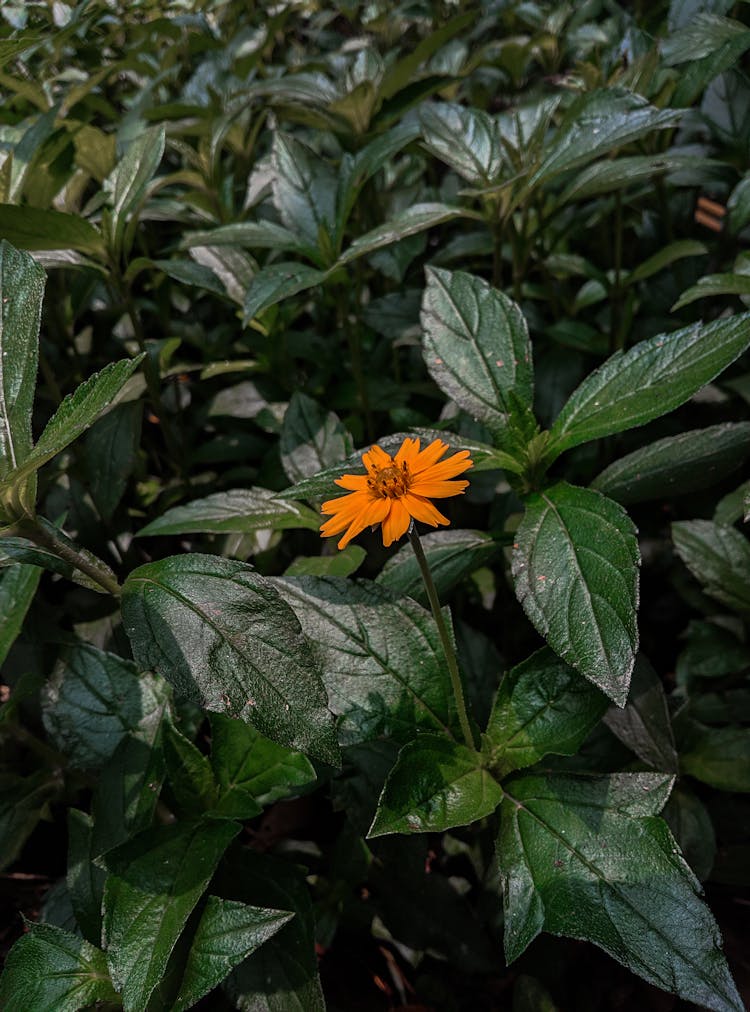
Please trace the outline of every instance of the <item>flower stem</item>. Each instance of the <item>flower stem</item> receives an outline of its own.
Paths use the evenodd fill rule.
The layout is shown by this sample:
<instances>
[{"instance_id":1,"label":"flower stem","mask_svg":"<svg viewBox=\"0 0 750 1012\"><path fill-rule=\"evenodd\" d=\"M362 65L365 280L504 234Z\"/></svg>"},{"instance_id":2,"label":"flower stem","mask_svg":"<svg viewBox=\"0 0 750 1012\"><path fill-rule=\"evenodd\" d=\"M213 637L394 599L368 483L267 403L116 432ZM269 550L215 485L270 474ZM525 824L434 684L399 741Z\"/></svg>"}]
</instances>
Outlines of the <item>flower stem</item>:
<instances>
[{"instance_id":1,"label":"flower stem","mask_svg":"<svg viewBox=\"0 0 750 1012\"><path fill-rule=\"evenodd\" d=\"M51 525L43 525L30 517L26 517L16 525L16 531L38 546L46 549L84 574L110 594L116 597L120 595L121 589L116 579L98 566L94 560L56 536L50 528Z\"/></svg>"},{"instance_id":2,"label":"flower stem","mask_svg":"<svg viewBox=\"0 0 750 1012\"><path fill-rule=\"evenodd\" d=\"M466 744L472 751L477 751L469 720L463 688L456 657L450 635L445 622L436 588L431 573L414 521L412 520L407 532L419 566L431 608L438 630L449 672L459 721Z\"/></svg>"}]
</instances>

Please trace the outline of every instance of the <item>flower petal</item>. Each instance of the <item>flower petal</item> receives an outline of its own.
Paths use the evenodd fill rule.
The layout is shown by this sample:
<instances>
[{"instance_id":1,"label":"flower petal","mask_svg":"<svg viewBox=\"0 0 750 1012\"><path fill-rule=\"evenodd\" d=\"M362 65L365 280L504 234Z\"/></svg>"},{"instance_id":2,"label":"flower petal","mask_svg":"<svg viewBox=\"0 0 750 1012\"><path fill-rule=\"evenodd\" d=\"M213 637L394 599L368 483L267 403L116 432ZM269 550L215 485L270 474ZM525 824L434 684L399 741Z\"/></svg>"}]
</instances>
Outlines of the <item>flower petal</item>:
<instances>
[{"instance_id":1,"label":"flower petal","mask_svg":"<svg viewBox=\"0 0 750 1012\"><path fill-rule=\"evenodd\" d=\"M410 487L410 492L415 495L427 498L436 498L447 497L463 493L464 489L468 486L469 482L465 480L451 481L425 481L414 482Z\"/></svg>"},{"instance_id":2,"label":"flower petal","mask_svg":"<svg viewBox=\"0 0 750 1012\"><path fill-rule=\"evenodd\" d=\"M360 491L356 491L347 495L326 501L321 505L321 512L324 514L338 514L343 510L347 510L353 508L360 508L366 504L370 497L366 492Z\"/></svg>"},{"instance_id":3,"label":"flower petal","mask_svg":"<svg viewBox=\"0 0 750 1012\"><path fill-rule=\"evenodd\" d=\"M370 473L393 466L393 459L379 446L375 443L368 452L363 453L362 459L365 466Z\"/></svg>"},{"instance_id":4,"label":"flower petal","mask_svg":"<svg viewBox=\"0 0 750 1012\"><path fill-rule=\"evenodd\" d=\"M409 466L411 475L419 474L427 468L433 466L448 449L448 444L439 439L435 439L410 462Z\"/></svg>"},{"instance_id":5,"label":"flower petal","mask_svg":"<svg viewBox=\"0 0 750 1012\"><path fill-rule=\"evenodd\" d=\"M387 547L406 533L410 523L410 516L406 507L401 499L388 500L390 503L390 510L382 525L383 541L385 547Z\"/></svg>"},{"instance_id":6,"label":"flower petal","mask_svg":"<svg viewBox=\"0 0 750 1012\"><path fill-rule=\"evenodd\" d=\"M412 466L419 453L420 443L420 438L413 439L406 438L395 455L394 460L400 466L404 461L411 472Z\"/></svg>"},{"instance_id":7,"label":"flower petal","mask_svg":"<svg viewBox=\"0 0 750 1012\"><path fill-rule=\"evenodd\" d=\"M462 451L441 462L435 464L419 473L416 478L419 480L443 480L460 474L472 467L473 463L468 457L468 451Z\"/></svg>"},{"instance_id":8,"label":"flower petal","mask_svg":"<svg viewBox=\"0 0 750 1012\"><path fill-rule=\"evenodd\" d=\"M385 520L389 511L390 500L383 498L371 501L361 512L353 522L342 539L338 543L338 549L344 549L349 542L367 527L381 522Z\"/></svg>"},{"instance_id":9,"label":"flower petal","mask_svg":"<svg viewBox=\"0 0 750 1012\"><path fill-rule=\"evenodd\" d=\"M408 511L413 518L419 521L435 526L449 524L449 520L441 514L433 504L426 499L408 492L402 500Z\"/></svg>"},{"instance_id":10,"label":"flower petal","mask_svg":"<svg viewBox=\"0 0 750 1012\"><path fill-rule=\"evenodd\" d=\"M367 491L367 487L368 475L351 475L345 474L335 480L335 484L343 488L355 491Z\"/></svg>"}]
</instances>

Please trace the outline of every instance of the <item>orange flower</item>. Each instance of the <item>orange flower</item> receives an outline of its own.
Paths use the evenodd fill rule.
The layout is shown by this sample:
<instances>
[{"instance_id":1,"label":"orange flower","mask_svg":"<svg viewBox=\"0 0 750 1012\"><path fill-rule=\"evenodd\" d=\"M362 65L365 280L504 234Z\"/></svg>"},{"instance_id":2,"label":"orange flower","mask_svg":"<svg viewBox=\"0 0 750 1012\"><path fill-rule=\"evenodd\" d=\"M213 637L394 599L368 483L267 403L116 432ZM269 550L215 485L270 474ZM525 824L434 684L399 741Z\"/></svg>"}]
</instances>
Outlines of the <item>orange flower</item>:
<instances>
[{"instance_id":1,"label":"orange flower","mask_svg":"<svg viewBox=\"0 0 750 1012\"><path fill-rule=\"evenodd\" d=\"M435 526L450 523L428 499L460 495L469 484L467 480L449 481L474 465L465 449L438 463L449 446L438 438L420 452L420 440L407 438L393 458L376 444L362 455L368 475L344 475L335 482L343 488L349 490L350 494L322 503L322 513L332 515L321 527L321 537L346 532L338 543L338 548L342 549L367 527L382 524L383 542L386 547L406 534L411 518Z\"/></svg>"}]
</instances>

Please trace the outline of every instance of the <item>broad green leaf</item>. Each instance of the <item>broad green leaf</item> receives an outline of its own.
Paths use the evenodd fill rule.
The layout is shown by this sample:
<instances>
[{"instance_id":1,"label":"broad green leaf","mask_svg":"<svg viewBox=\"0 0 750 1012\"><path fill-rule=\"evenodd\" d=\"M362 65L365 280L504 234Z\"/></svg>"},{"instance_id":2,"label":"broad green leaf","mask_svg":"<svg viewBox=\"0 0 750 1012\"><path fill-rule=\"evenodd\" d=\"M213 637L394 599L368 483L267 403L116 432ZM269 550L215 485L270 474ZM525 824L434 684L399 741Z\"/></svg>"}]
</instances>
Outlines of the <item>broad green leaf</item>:
<instances>
[{"instance_id":1,"label":"broad green leaf","mask_svg":"<svg viewBox=\"0 0 750 1012\"><path fill-rule=\"evenodd\" d=\"M34 251L48 250L71 249L100 258L104 255L103 239L97 229L82 217L53 210L10 204L0 204L0 232L7 241L19 249Z\"/></svg>"},{"instance_id":2,"label":"broad green leaf","mask_svg":"<svg viewBox=\"0 0 750 1012\"><path fill-rule=\"evenodd\" d=\"M442 596L446 594L467 575L489 562L499 550L497 543L490 537L482 532L456 529L428 533L421 538L423 547L438 594ZM428 601L420 569L410 544L405 544L387 562L376 581L395 595L401 597L411 597L427 607Z\"/></svg>"},{"instance_id":3,"label":"broad green leaf","mask_svg":"<svg viewBox=\"0 0 750 1012\"><path fill-rule=\"evenodd\" d=\"M219 279L219 273L211 263L197 262L191 259L181 259L177 258L153 260L146 258L138 258L130 264L129 272L131 277L135 275L136 268L138 272L151 268L156 268L180 283L201 288L220 296L224 296L228 294L227 286ZM205 254L211 247L202 247L204 262L209 256Z\"/></svg>"},{"instance_id":4,"label":"broad green leaf","mask_svg":"<svg viewBox=\"0 0 750 1012\"><path fill-rule=\"evenodd\" d=\"M723 273L703 276L697 283L686 290L672 307L672 313L702 298L728 295L739 296L750 296L750 275L738 273Z\"/></svg>"},{"instance_id":5,"label":"broad green leaf","mask_svg":"<svg viewBox=\"0 0 750 1012\"><path fill-rule=\"evenodd\" d=\"M498 181L502 175L505 161L503 152L502 135L498 122L484 111L447 102L425 104L421 109L419 116L422 129L422 138L427 149L457 172L462 178L475 185L488 186Z\"/></svg>"},{"instance_id":6,"label":"broad green leaf","mask_svg":"<svg viewBox=\"0 0 750 1012\"><path fill-rule=\"evenodd\" d=\"M4 240L0 242L0 347L2 366L0 370L0 481L26 460L32 449L31 421L37 374L39 329L45 281L45 273L28 254L18 251Z\"/></svg>"},{"instance_id":7,"label":"broad green leaf","mask_svg":"<svg viewBox=\"0 0 750 1012\"><path fill-rule=\"evenodd\" d=\"M275 935L234 969L223 986L234 1007L245 1012L325 1012L326 1007L319 980L315 950L315 925L310 891L305 878L305 870L279 857L254 853L236 846L229 853L219 873L217 887L237 900L257 906L294 913L294 917Z\"/></svg>"},{"instance_id":8,"label":"broad green leaf","mask_svg":"<svg viewBox=\"0 0 750 1012\"><path fill-rule=\"evenodd\" d=\"M242 819L253 817L244 813L272 803L295 793L315 782L316 776L314 768L302 753L289 750L265 738L249 725L214 712L210 717L212 734L211 763L219 795L217 810L222 816Z\"/></svg>"},{"instance_id":9,"label":"broad green leaf","mask_svg":"<svg viewBox=\"0 0 750 1012\"><path fill-rule=\"evenodd\" d=\"M457 826L467 825L491 814L503 798L503 791L499 784L483 766L481 754L437 734L422 734L401 749L396 764L389 774L379 801L377 811L368 835L374 837L391 833L417 833L441 831Z\"/></svg>"},{"instance_id":10,"label":"broad green leaf","mask_svg":"<svg viewBox=\"0 0 750 1012\"><path fill-rule=\"evenodd\" d=\"M526 322L518 306L506 296L481 279L465 273L429 268L422 306L423 354L430 374L441 389L474 418L484 422L498 438L505 431L511 406L509 398L512 392L526 405L530 405L533 392L533 372L530 343Z\"/></svg>"},{"instance_id":11,"label":"broad green leaf","mask_svg":"<svg viewBox=\"0 0 750 1012\"><path fill-rule=\"evenodd\" d=\"M550 457L582 443L644 424L676 408L731 364L750 344L750 312L705 324L697 323L671 333L659 335L636 345L627 352L615 354L586 378L570 397L551 429Z\"/></svg>"},{"instance_id":12,"label":"broad green leaf","mask_svg":"<svg viewBox=\"0 0 750 1012\"><path fill-rule=\"evenodd\" d=\"M136 466L140 444L143 404L138 400L117 405L95 424L87 435L85 443L84 456L89 488L97 509L104 520L111 519L125 491L128 481Z\"/></svg>"},{"instance_id":13,"label":"broad green leaf","mask_svg":"<svg viewBox=\"0 0 750 1012\"><path fill-rule=\"evenodd\" d=\"M483 741L488 766L501 778L514 770L533 765L547 754L573 755L603 715L608 702L601 692L581 678L579 674L547 648L543 648L515 667L504 676L496 696Z\"/></svg>"},{"instance_id":14,"label":"broad green leaf","mask_svg":"<svg viewBox=\"0 0 750 1012\"><path fill-rule=\"evenodd\" d=\"M234 489L224 492L218 492L182 505L173 507L138 532L138 536L170 535L192 533L246 533L261 529L281 530L295 528L320 529L321 516L302 504L279 499L269 490L256 487L252 489Z\"/></svg>"},{"instance_id":15,"label":"broad green leaf","mask_svg":"<svg viewBox=\"0 0 750 1012\"><path fill-rule=\"evenodd\" d=\"M127 221L142 200L151 181L162 159L165 148L165 126L155 126L147 129L129 145L124 155L104 182L104 186L111 196L115 248L119 248L121 243Z\"/></svg>"},{"instance_id":16,"label":"broad green leaf","mask_svg":"<svg viewBox=\"0 0 750 1012\"><path fill-rule=\"evenodd\" d=\"M337 550L335 555L305 556L297 557L285 571L285 576L345 577L353 574L363 563L367 554L365 550L358 545L351 544L342 550Z\"/></svg>"},{"instance_id":17,"label":"broad green leaf","mask_svg":"<svg viewBox=\"0 0 750 1012\"><path fill-rule=\"evenodd\" d=\"M294 391L285 414L280 435L280 451L282 464L290 481L297 482L309 477L328 467L336 464L350 455L353 449L351 437L335 413L325 411L316 401L299 391Z\"/></svg>"},{"instance_id":18,"label":"broad green leaf","mask_svg":"<svg viewBox=\"0 0 750 1012\"><path fill-rule=\"evenodd\" d=\"M705 726L691 719L685 727L680 727L680 761L681 771L719 790L750 793L750 728L737 726L720 728Z\"/></svg>"},{"instance_id":19,"label":"broad green leaf","mask_svg":"<svg viewBox=\"0 0 750 1012\"><path fill-rule=\"evenodd\" d=\"M238 305L242 306L248 287L253 283L258 267L248 253L238 247L226 246L206 246L194 246L190 250L190 256L196 261L196 265L206 269L220 282L224 294Z\"/></svg>"},{"instance_id":20,"label":"broad green leaf","mask_svg":"<svg viewBox=\"0 0 750 1012\"><path fill-rule=\"evenodd\" d=\"M709 878L716 856L716 836L711 818L704 804L682 780L673 791L662 814L677 842L683 855L698 879L702 882Z\"/></svg>"},{"instance_id":21,"label":"broad green leaf","mask_svg":"<svg viewBox=\"0 0 750 1012\"><path fill-rule=\"evenodd\" d=\"M554 650L622 707L625 702L638 643L637 621L639 552L634 525L620 505L595 492L562 482L528 497L524 516L516 534L512 563L516 594L531 621Z\"/></svg>"},{"instance_id":22,"label":"broad green leaf","mask_svg":"<svg viewBox=\"0 0 750 1012\"><path fill-rule=\"evenodd\" d=\"M723 525L732 525L743 518L745 511L744 503L750 492L750 480L741 483L737 488L722 497L716 505L713 516L714 521Z\"/></svg>"},{"instance_id":23,"label":"broad green leaf","mask_svg":"<svg viewBox=\"0 0 750 1012\"><path fill-rule=\"evenodd\" d=\"M42 711L44 725L53 743L68 756L72 766L98 769L110 758L128 733L153 720L162 712L167 701L166 686L150 673L140 674L134 664L112 653L104 652L89 644L81 643L64 649L48 681L42 691Z\"/></svg>"},{"instance_id":24,"label":"broad green leaf","mask_svg":"<svg viewBox=\"0 0 750 1012\"><path fill-rule=\"evenodd\" d=\"M456 724L455 706L436 627L431 615L410 599L397 599L372 582L304 577L273 580L281 596L294 610L309 641L326 686L332 711L340 717L338 728L344 745L362 742L378 737L394 737L405 743L419 730L446 732Z\"/></svg>"},{"instance_id":25,"label":"broad green leaf","mask_svg":"<svg viewBox=\"0 0 750 1012\"><path fill-rule=\"evenodd\" d=\"M677 682L681 685L688 685L694 678L720 678L740 672L750 667L750 646L740 641L733 632L713 622L701 621L691 621L688 627L686 645L678 657L676 667Z\"/></svg>"},{"instance_id":26,"label":"broad green leaf","mask_svg":"<svg viewBox=\"0 0 750 1012\"><path fill-rule=\"evenodd\" d=\"M164 728L163 746L167 777L178 808L190 817L199 818L206 812L211 812L215 809L217 797L217 787L208 758L171 723L167 721Z\"/></svg>"},{"instance_id":27,"label":"broad green leaf","mask_svg":"<svg viewBox=\"0 0 750 1012\"><path fill-rule=\"evenodd\" d=\"M656 770L673 773L677 772L678 762L667 701L662 682L647 659L641 654L637 658L633 673L627 702L624 708L610 707L603 720L610 730L642 760Z\"/></svg>"},{"instance_id":28,"label":"broad green leaf","mask_svg":"<svg viewBox=\"0 0 750 1012\"><path fill-rule=\"evenodd\" d=\"M171 953L193 909L206 888L225 850L241 828L236 823L222 821L197 824L179 823L149 829L107 854L106 863L110 874L105 885L103 934L111 976L116 988L121 995L125 1012L142 1012L163 975Z\"/></svg>"},{"instance_id":29,"label":"broad green leaf","mask_svg":"<svg viewBox=\"0 0 750 1012\"><path fill-rule=\"evenodd\" d=\"M330 273L300 262L282 262L272 264L259 272L253 277L246 291L243 306L244 319L247 324L266 309L284 300L323 283L328 277Z\"/></svg>"},{"instance_id":30,"label":"broad green leaf","mask_svg":"<svg viewBox=\"0 0 750 1012\"><path fill-rule=\"evenodd\" d=\"M663 774L641 773L597 777L554 775L525 777L508 786L501 810L501 829L497 847L503 881L506 959L511 963L542 930L593 942L646 981L716 1012L739 1012L743 1007L722 954L720 932L710 911L698 896L699 885L682 858L665 823L656 817L668 797L674 778Z\"/></svg>"},{"instance_id":31,"label":"broad green leaf","mask_svg":"<svg viewBox=\"0 0 750 1012\"><path fill-rule=\"evenodd\" d=\"M143 354L134 359L125 359L107 365L99 372L92 375L71 394L67 395L45 428L36 445L10 478L15 482L39 469L76 439L101 416L122 390L128 380L141 363Z\"/></svg>"},{"instance_id":32,"label":"broad green leaf","mask_svg":"<svg viewBox=\"0 0 750 1012\"><path fill-rule=\"evenodd\" d=\"M127 576L122 598L123 618L137 663L145 670L154 670L163 675L182 694L209 710L224 712L254 725L261 733L287 747L306 752L334 765L338 762L338 750L324 690L311 649L293 612L270 583L243 563L212 556L195 554L172 557L140 567Z\"/></svg>"},{"instance_id":33,"label":"broad green leaf","mask_svg":"<svg viewBox=\"0 0 750 1012\"><path fill-rule=\"evenodd\" d=\"M722 603L742 612L750 612L750 545L747 539L733 527L719 525L711 521L697 520L672 523L672 536L677 553L707 593Z\"/></svg>"},{"instance_id":34,"label":"broad green leaf","mask_svg":"<svg viewBox=\"0 0 750 1012\"><path fill-rule=\"evenodd\" d=\"M472 474L483 471L515 466L515 461L508 455L484 443L449 432L433 429L416 428L408 432L401 432L378 439L377 443L388 453L395 454L405 439L419 437L423 448L435 439L440 439L448 445L446 456L464 449L469 450L473 463ZM343 493L334 480L346 473L365 473L362 457L363 450L358 450L339 464L331 466L279 493L278 497L282 499L306 499L319 500Z\"/></svg>"},{"instance_id":35,"label":"broad green leaf","mask_svg":"<svg viewBox=\"0 0 750 1012\"><path fill-rule=\"evenodd\" d=\"M5 1012L75 1012L101 1002L117 1003L118 999L109 977L104 953L79 937L48 924L31 924L26 933L13 946L8 954L4 972L0 981L0 1005Z\"/></svg>"},{"instance_id":36,"label":"broad green leaf","mask_svg":"<svg viewBox=\"0 0 750 1012\"><path fill-rule=\"evenodd\" d=\"M547 147L542 163L530 178L528 186L534 186L559 174L579 167L612 150L643 139L650 131L668 129L678 125L683 112L673 109L659 109L651 105L641 96L623 89L610 88L590 92L577 98L568 109L557 133Z\"/></svg>"},{"instance_id":37,"label":"broad green leaf","mask_svg":"<svg viewBox=\"0 0 750 1012\"><path fill-rule=\"evenodd\" d=\"M625 505L657 498L678 496L714 485L738 467L750 454L750 422L720 424L700 430L693 430L664 438L637 450L614 462L595 478L590 487Z\"/></svg>"},{"instance_id":38,"label":"broad green leaf","mask_svg":"<svg viewBox=\"0 0 750 1012\"><path fill-rule=\"evenodd\" d=\"M209 895L196 930L187 959L178 997L171 1008L171 1012L183 1012L223 981L231 970L272 937L293 917L293 913L262 908Z\"/></svg>"},{"instance_id":39,"label":"broad green leaf","mask_svg":"<svg viewBox=\"0 0 750 1012\"><path fill-rule=\"evenodd\" d=\"M690 22L664 39L660 47L663 62L667 66L673 66L690 61L694 61L711 55L729 41L734 41L743 36L746 46L750 49L750 31L746 25L736 20L711 13L702 11L695 14Z\"/></svg>"},{"instance_id":40,"label":"broad green leaf","mask_svg":"<svg viewBox=\"0 0 750 1012\"><path fill-rule=\"evenodd\" d=\"M668 151L659 155L637 155L610 159L594 163L575 175L558 199L560 204L581 200L620 189L631 188L667 174L680 173L680 179L686 174L701 179L712 169L717 169L720 163L700 156Z\"/></svg>"},{"instance_id":41,"label":"broad green leaf","mask_svg":"<svg viewBox=\"0 0 750 1012\"><path fill-rule=\"evenodd\" d=\"M330 244L336 221L336 177L330 164L291 135L276 132L273 139L272 160L274 173L273 184L274 202L284 226L295 235L300 237L311 250L326 254L326 244ZM323 255L324 262L329 258Z\"/></svg>"},{"instance_id":42,"label":"broad green leaf","mask_svg":"<svg viewBox=\"0 0 750 1012\"><path fill-rule=\"evenodd\" d=\"M301 241L298 234L270 220L257 220L259 221L238 222L203 231L188 233L181 242L181 248L189 248L197 246L236 246L252 250L266 248L278 251L290 251L304 255L308 245Z\"/></svg>"},{"instance_id":43,"label":"broad green leaf","mask_svg":"<svg viewBox=\"0 0 750 1012\"><path fill-rule=\"evenodd\" d=\"M460 217L467 217L471 215L463 208L437 203L418 203L409 207L379 226L354 240L338 259L336 266L340 267L354 260L428 229Z\"/></svg>"},{"instance_id":44,"label":"broad green leaf","mask_svg":"<svg viewBox=\"0 0 750 1012\"><path fill-rule=\"evenodd\" d=\"M37 565L10 565L0 576L0 665L2 665L21 630L27 612L32 602L38 586L42 571Z\"/></svg>"},{"instance_id":45,"label":"broad green leaf","mask_svg":"<svg viewBox=\"0 0 750 1012\"><path fill-rule=\"evenodd\" d=\"M678 240L662 247L659 251L640 263L628 276L627 283L630 284L644 280L656 274L677 261L690 257L708 254L708 249L705 244L696 240Z\"/></svg>"},{"instance_id":46,"label":"broad green leaf","mask_svg":"<svg viewBox=\"0 0 750 1012\"><path fill-rule=\"evenodd\" d=\"M63 786L59 778L48 771L40 770L28 776L17 776L3 772L0 776L0 870L12 864L19 855L26 841L36 826L46 805L53 801Z\"/></svg>"}]
</instances>

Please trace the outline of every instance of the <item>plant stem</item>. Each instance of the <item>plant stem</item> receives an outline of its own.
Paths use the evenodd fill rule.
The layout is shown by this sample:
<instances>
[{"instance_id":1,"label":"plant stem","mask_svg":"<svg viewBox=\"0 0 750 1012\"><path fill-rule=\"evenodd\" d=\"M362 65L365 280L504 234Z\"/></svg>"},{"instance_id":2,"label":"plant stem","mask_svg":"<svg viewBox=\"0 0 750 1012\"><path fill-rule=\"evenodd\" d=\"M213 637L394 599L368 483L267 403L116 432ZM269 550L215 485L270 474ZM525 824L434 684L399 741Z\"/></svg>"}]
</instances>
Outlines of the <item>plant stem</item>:
<instances>
[{"instance_id":1,"label":"plant stem","mask_svg":"<svg viewBox=\"0 0 750 1012\"><path fill-rule=\"evenodd\" d=\"M408 535L418 563L443 648L451 680L459 721L466 744L472 751L477 751L468 716L467 708L456 656L441 608L440 602L423 548L413 520L408 528Z\"/></svg>"},{"instance_id":2,"label":"plant stem","mask_svg":"<svg viewBox=\"0 0 750 1012\"><path fill-rule=\"evenodd\" d=\"M114 577L109 575L83 554L70 545L55 536L53 532L32 518L28 517L20 521L16 526L18 533L27 538L39 546L48 550L87 576L111 595L119 597L121 590L120 585Z\"/></svg>"}]
</instances>

